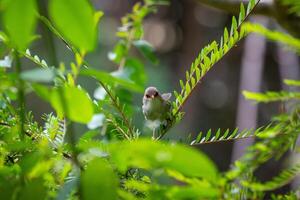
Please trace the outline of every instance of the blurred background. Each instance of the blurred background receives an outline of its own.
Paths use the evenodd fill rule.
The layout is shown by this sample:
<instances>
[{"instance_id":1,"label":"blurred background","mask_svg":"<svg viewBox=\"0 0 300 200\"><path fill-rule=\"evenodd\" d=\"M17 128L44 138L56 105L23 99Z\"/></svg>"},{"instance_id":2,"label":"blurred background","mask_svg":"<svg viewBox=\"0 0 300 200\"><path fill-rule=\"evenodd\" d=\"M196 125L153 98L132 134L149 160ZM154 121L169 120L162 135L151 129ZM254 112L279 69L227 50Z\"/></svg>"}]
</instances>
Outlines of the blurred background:
<instances>
[{"instance_id":1,"label":"blurred background","mask_svg":"<svg viewBox=\"0 0 300 200\"><path fill-rule=\"evenodd\" d=\"M271 118L275 114L289 109L290 104L284 105L278 103L270 104L256 104L245 100L241 94L244 89L256 92L262 91L288 89L294 90L283 85L283 79L300 79L299 57L279 44L271 42L260 36L253 34L243 40L224 57L206 76L186 104L184 108L185 115L183 121L176 126L167 134L167 138L185 140L190 133L193 139L200 131L207 132L210 128L215 133L219 127L223 130L229 129L234 130L236 126L241 129L248 128L256 128L266 124ZM203 47L214 40L219 40L225 27L230 27L232 14L236 14L239 10L240 1L204 0L171 0L170 5L160 7L157 12L146 18L144 25L145 32L144 39L153 45L160 60L159 65L154 65L144 60L147 79L147 86L156 86L162 92L170 92L180 89L179 80L184 78L185 72ZM103 70L112 71L117 69L116 65L108 59L108 53L112 50L118 39L115 34L121 24L120 20L122 16L131 11L132 6L139 1L127 0L92 0L95 9L102 10L105 14L100 21L98 46L96 51L88 55L87 59L92 67ZM248 19L270 28L288 32L296 36L300 35L300 19L295 16L289 16L286 8L273 1L268 0L261 2L255 13ZM246 146L252 143L253 139L244 139L234 142L227 142L215 144L208 144L195 147L207 153L216 164L221 172L228 169L231 163L242 155ZM36 53L53 65L57 65L56 60L67 63L73 59L72 55L61 41L53 37L43 25L39 24L39 33L48 40L37 40L31 48L32 54ZM38 120L42 114L51 112L50 106L42 102L33 93L27 96L28 110L33 110ZM272 161L263 166L262 172L267 170L270 174L260 174L258 169L257 175L261 180L265 180L277 173L281 167L289 162L286 155L281 161ZM138 127L142 128L144 122L141 110L142 100L142 94L137 94L134 103L137 107L134 119ZM94 81L81 78L78 83L88 90L92 97L97 86ZM46 15L47 1L39 0L41 14ZM87 127L78 126L75 132L83 132ZM139 55L136 51L130 52ZM25 59L23 63L29 63Z\"/></svg>"}]
</instances>

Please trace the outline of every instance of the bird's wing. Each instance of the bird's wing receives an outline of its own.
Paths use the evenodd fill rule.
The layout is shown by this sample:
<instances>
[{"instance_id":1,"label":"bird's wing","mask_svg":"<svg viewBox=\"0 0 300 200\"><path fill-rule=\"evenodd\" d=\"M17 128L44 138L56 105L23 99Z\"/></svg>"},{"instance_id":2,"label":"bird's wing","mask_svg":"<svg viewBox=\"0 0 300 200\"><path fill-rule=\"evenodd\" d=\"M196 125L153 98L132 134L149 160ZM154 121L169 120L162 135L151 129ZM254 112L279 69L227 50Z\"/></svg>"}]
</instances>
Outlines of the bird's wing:
<instances>
[{"instance_id":1,"label":"bird's wing","mask_svg":"<svg viewBox=\"0 0 300 200\"><path fill-rule=\"evenodd\" d=\"M170 93L165 93L161 95L164 100L167 101L171 98L172 94Z\"/></svg>"}]
</instances>

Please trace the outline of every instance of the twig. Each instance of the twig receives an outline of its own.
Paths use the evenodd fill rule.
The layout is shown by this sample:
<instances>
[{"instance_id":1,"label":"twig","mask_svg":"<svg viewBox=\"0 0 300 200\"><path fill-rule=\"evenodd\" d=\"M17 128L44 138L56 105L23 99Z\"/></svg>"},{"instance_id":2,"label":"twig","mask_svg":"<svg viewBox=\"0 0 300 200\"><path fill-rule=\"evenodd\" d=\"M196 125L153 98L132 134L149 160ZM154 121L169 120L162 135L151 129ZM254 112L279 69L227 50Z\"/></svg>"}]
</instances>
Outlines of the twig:
<instances>
[{"instance_id":1,"label":"twig","mask_svg":"<svg viewBox=\"0 0 300 200\"><path fill-rule=\"evenodd\" d=\"M100 84L106 92L112 101L113 104L120 114L130 133L130 135L133 139L134 137L135 136L133 126L132 128L131 124L127 118L119 104L118 105L116 97L111 93L111 92L105 84L101 81L99 81ZM125 137L128 138L127 133Z\"/></svg>"},{"instance_id":2,"label":"twig","mask_svg":"<svg viewBox=\"0 0 300 200\"><path fill-rule=\"evenodd\" d=\"M25 102L24 87L24 83L20 76L21 76L22 69L21 68L21 63L19 58L19 54L18 51L15 50L14 53L16 63L15 64L17 77L18 79L18 85L17 83L18 91L18 102L19 108L20 126L20 130L19 128L20 133L19 134L21 139L25 138L24 137L25 132L24 128L25 118Z\"/></svg>"}]
</instances>

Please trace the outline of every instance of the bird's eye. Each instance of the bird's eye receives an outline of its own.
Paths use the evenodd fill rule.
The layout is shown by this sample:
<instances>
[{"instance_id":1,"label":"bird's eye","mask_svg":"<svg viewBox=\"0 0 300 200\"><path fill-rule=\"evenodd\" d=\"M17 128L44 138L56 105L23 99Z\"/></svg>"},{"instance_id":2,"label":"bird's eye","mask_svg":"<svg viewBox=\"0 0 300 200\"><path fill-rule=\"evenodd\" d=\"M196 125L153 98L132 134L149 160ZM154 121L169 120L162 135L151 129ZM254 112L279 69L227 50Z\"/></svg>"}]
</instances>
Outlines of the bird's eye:
<instances>
[{"instance_id":1,"label":"bird's eye","mask_svg":"<svg viewBox=\"0 0 300 200\"><path fill-rule=\"evenodd\" d=\"M158 96L158 92L155 92L154 97Z\"/></svg>"},{"instance_id":2,"label":"bird's eye","mask_svg":"<svg viewBox=\"0 0 300 200\"><path fill-rule=\"evenodd\" d=\"M146 94L146 98L150 98L150 95Z\"/></svg>"}]
</instances>

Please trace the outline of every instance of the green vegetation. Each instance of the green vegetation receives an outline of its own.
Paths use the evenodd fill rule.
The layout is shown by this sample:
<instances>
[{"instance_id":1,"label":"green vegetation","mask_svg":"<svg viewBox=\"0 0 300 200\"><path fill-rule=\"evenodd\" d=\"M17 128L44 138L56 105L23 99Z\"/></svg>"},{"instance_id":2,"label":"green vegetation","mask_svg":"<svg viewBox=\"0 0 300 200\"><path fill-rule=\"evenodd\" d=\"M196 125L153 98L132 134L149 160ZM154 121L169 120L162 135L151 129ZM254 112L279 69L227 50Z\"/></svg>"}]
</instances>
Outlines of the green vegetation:
<instances>
[{"instance_id":1,"label":"green vegetation","mask_svg":"<svg viewBox=\"0 0 300 200\"><path fill-rule=\"evenodd\" d=\"M300 110L296 103L290 111L274 116L273 120L264 126L253 130L220 130L201 133L193 140L185 144L179 141L162 141L163 136L171 133L170 129L180 122L184 116L182 109L208 71L245 37L254 32L285 45L293 51L300 53L300 39L282 32L270 30L257 24L245 22L260 1L252 0L245 6L241 3L239 17L233 17L231 27L225 29L219 42L214 41L202 49L186 73L186 79L178 81L182 89L174 92L175 99L172 103L171 119L161 131L159 137L154 141L146 137L136 127L131 119L136 106L131 99L135 93L142 93L146 85L143 61L129 53L134 47L147 59L154 64L159 62L151 45L143 39L143 20L160 6L167 6L169 2L164 0L145 0L134 5L132 12L121 18L122 24L117 34L119 40L108 56L116 65L116 71L111 72L103 71L91 67L86 58L87 54L94 51L97 43L99 22L105 13L95 10L87 0L50 0L48 7L49 19L38 12L37 0L1 0L0 5L3 28L0 33L1 56L0 77L0 199L168 199L262 199L266 194L291 182L300 173L300 163L296 163L268 181L261 183L256 180L254 173L261 165L273 158L279 158L286 152L300 150L295 144L300 132ZM190 146L238 139L254 136L258 140L249 147L246 154L233 164L232 168L225 172L220 172L208 156ZM44 40L36 32L36 25L39 20L66 46L65 51L70 51L75 59L69 63L62 63L57 66L50 65L39 55L32 55L29 45L38 40ZM300 93L292 91L272 91L264 93L254 93L244 90L244 95L247 99L262 102L300 100ZM42 124L36 122L32 112L26 108L25 96L30 93L34 93L53 108L54 113L42 115ZM89 96L85 88L78 84L78 77L86 77L94 81L102 92L102 98L97 100ZM99 128L82 133L78 137L74 133L76 124L95 126ZM284 196L273 194L273 199L297 199L297 191L292 191ZM35 68L24 71L20 59L26 59ZM300 87L300 80L285 80L286 85ZM290 1L293 11L299 13L300 9L296 1ZM95 117L100 120L94 122Z\"/></svg>"}]
</instances>

